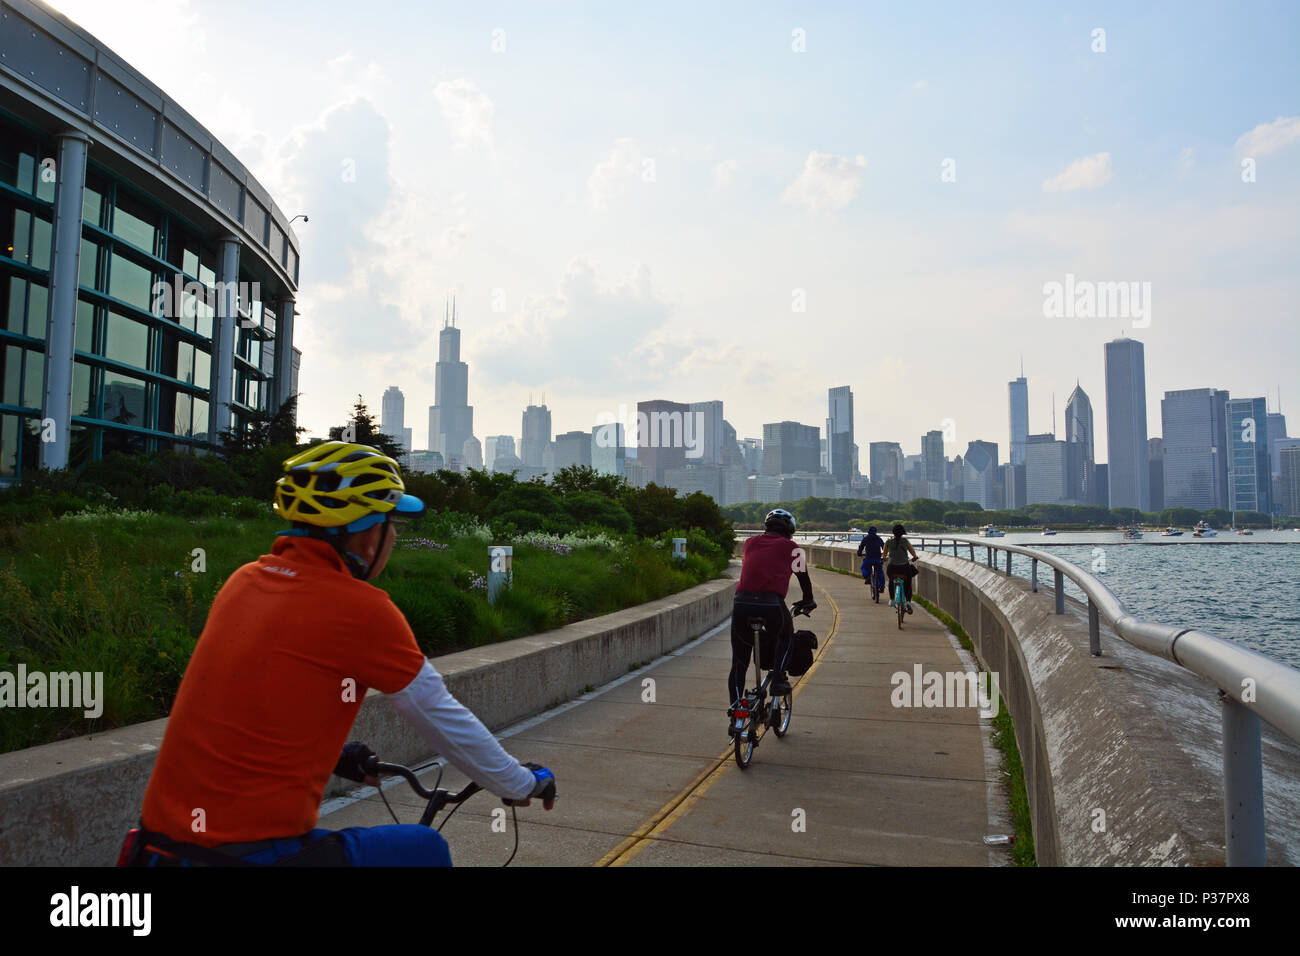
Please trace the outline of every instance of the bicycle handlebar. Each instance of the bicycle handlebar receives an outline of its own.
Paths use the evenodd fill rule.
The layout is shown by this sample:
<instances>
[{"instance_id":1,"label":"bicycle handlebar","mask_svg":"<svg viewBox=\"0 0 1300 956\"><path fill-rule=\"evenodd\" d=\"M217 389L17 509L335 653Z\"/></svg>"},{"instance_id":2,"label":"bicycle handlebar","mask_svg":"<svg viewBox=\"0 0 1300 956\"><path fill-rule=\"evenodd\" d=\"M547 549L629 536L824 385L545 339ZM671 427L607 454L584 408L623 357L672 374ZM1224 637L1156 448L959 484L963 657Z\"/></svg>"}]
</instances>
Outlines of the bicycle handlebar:
<instances>
[{"instance_id":1,"label":"bicycle handlebar","mask_svg":"<svg viewBox=\"0 0 1300 956\"><path fill-rule=\"evenodd\" d=\"M419 781L414 772L404 766L381 762L374 756L363 762L362 767L369 776L378 776L382 774L402 776L413 790L422 798L437 801L437 810L448 804L460 804L483 788L472 780L459 792L455 793L439 788L433 791L426 789Z\"/></svg>"}]
</instances>

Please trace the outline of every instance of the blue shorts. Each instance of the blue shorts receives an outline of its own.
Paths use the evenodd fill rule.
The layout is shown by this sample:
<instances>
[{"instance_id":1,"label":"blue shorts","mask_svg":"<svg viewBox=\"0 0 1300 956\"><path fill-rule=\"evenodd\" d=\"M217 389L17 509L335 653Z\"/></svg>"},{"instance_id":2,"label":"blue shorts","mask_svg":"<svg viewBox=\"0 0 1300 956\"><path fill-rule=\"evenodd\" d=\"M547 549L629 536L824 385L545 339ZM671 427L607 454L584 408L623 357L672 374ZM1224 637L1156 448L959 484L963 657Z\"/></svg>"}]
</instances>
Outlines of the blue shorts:
<instances>
[{"instance_id":1,"label":"blue shorts","mask_svg":"<svg viewBox=\"0 0 1300 956\"><path fill-rule=\"evenodd\" d=\"M271 847L243 857L246 862L268 864L296 853L306 845L336 833L344 849L349 865L359 867L403 866L427 866L450 867L452 863L447 842L435 829L415 824L397 824L366 828L354 827L336 831L316 828L305 836L273 840ZM158 865L158 854L153 854L148 866Z\"/></svg>"}]
</instances>

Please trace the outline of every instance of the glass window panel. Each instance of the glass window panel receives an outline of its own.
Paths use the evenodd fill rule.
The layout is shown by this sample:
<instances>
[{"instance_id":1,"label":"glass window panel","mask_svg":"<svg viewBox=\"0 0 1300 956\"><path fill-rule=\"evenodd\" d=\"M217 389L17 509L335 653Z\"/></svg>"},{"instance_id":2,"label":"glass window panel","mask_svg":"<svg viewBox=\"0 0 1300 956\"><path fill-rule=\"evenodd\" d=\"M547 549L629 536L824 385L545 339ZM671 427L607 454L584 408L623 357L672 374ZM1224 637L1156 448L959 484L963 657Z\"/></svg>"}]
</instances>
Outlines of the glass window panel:
<instances>
[{"instance_id":1,"label":"glass window panel","mask_svg":"<svg viewBox=\"0 0 1300 956\"><path fill-rule=\"evenodd\" d=\"M213 264L208 261L208 257L205 254L200 261L199 271L197 277L200 281L209 286L215 285L216 279L216 275Z\"/></svg>"},{"instance_id":2,"label":"glass window panel","mask_svg":"<svg viewBox=\"0 0 1300 956\"><path fill-rule=\"evenodd\" d=\"M144 310L150 310L152 303L152 273L147 269L117 254L113 254L111 261L109 294Z\"/></svg>"},{"instance_id":3,"label":"glass window panel","mask_svg":"<svg viewBox=\"0 0 1300 956\"><path fill-rule=\"evenodd\" d=\"M280 229L272 222L269 227L269 236L268 247L273 259L277 261L281 259L283 248L284 236Z\"/></svg>"},{"instance_id":4,"label":"glass window panel","mask_svg":"<svg viewBox=\"0 0 1300 956\"><path fill-rule=\"evenodd\" d=\"M94 313L94 307L91 303L84 300L79 300L77 306L74 349L89 353L93 351Z\"/></svg>"},{"instance_id":5,"label":"glass window panel","mask_svg":"<svg viewBox=\"0 0 1300 956\"><path fill-rule=\"evenodd\" d=\"M38 338L44 338L46 330L48 303L48 293L46 287L34 282L30 286L27 310L27 335Z\"/></svg>"},{"instance_id":6,"label":"glass window panel","mask_svg":"<svg viewBox=\"0 0 1300 956\"><path fill-rule=\"evenodd\" d=\"M24 152L19 154L18 161L18 175L15 185L17 189L29 194L33 193L36 167L36 159L34 155Z\"/></svg>"},{"instance_id":7,"label":"glass window panel","mask_svg":"<svg viewBox=\"0 0 1300 956\"><path fill-rule=\"evenodd\" d=\"M261 349L262 343L260 339L250 338L248 351L249 353L248 358L250 363L255 367L260 368L261 362Z\"/></svg>"},{"instance_id":8,"label":"glass window panel","mask_svg":"<svg viewBox=\"0 0 1300 956\"><path fill-rule=\"evenodd\" d=\"M36 171L36 197L46 202L53 202L55 194L56 180L55 168L53 164L39 165Z\"/></svg>"},{"instance_id":9,"label":"glass window panel","mask_svg":"<svg viewBox=\"0 0 1300 956\"><path fill-rule=\"evenodd\" d=\"M86 288L96 289L98 245L92 241L82 237L79 258L79 285Z\"/></svg>"},{"instance_id":10,"label":"glass window panel","mask_svg":"<svg viewBox=\"0 0 1300 956\"><path fill-rule=\"evenodd\" d=\"M193 400L189 393L177 392L175 396L174 409L174 432L179 435L188 436L191 432L191 416Z\"/></svg>"},{"instance_id":11,"label":"glass window panel","mask_svg":"<svg viewBox=\"0 0 1300 956\"><path fill-rule=\"evenodd\" d=\"M187 246L183 252L183 260L181 264L183 271L190 276L199 277L199 261L197 253Z\"/></svg>"},{"instance_id":12,"label":"glass window panel","mask_svg":"<svg viewBox=\"0 0 1300 956\"><path fill-rule=\"evenodd\" d=\"M145 425L146 399L146 384L139 379L109 370L103 370L103 410L100 416L103 420L141 428Z\"/></svg>"},{"instance_id":13,"label":"glass window panel","mask_svg":"<svg viewBox=\"0 0 1300 956\"><path fill-rule=\"evenodd\" d=\"M24 325L25 305L27 282L15 276L6 277L9 284L9 289L3 327L10 331L22 333Z\"/></svg>"},{"instance_id":14,"label":"glass window panel","mask_svg":"<svg viewBox=\"0 0 1300 956\"><path fill-rule=\"evenodd\" d=\"M15 208L13 215L13 226L10 240L6 251L11 258L26 263L29 257L31 220L30 214L24 210Z\"/></svg>"},{"instance_id":15,"label":"glass window panel","mask_svg":"<svg viewBox=\"0 0 1300 956\"><path fill-rule=\"evenodd\" d=\"M194 330L209 340L212 338L213 331L214 309L205 302L199 301L196 306Z\"/></svg>"},{"instance_id":16,"label":"glass window panel","mask_svg":"<svg viewBox=\"0 0 1300 956\"><path fill-rule=\"evenodd\" d=\"M100 226L103 203L102 194L87 182L83 196L83 220L95 226Z\"/></svg>"},{"instance_id":17,"label":"glass window panel","mask_svg":"<svg viewBox=\"0 0 1300 956\"><path fill-rule=\"evenodd\" d=\"M92 368L79 361L74 364L71 415L85 417L93 414L92 401Z\"/></svg>"},{"instance_id":18,"label":"glass window panel","mask_svg":"<svg viewBox=\"0 0 1300 956\"><path fill-rule=\"evenodd\" d=\"M0 477L11 478L17 477L17 464L18 440L20 421L17 415L0 415Z\"/></svg>"},{"instance_id":19,"label":"glass window panel","mask_svg":"<svg viewBox=\"0 0 1300 956\"><path fill-rule=\"evenodd\" d=\"M191 433L192 437L204 439L208 438L208 401L194 397L192 404L192 426Z\"/></svg>"},{"instance_id":20,"label":"glass window panel","mask_svg":"<svg viewBox=\"0 0 1300 956\"><path fill-rule=\"evenodd\" d=\"M28 349L25 353L25 372L23 386L23 405L30 408L43 408L44 404L43 399L44 353Z\"/></svg>"},{"instance_id":21,"label":"glass window panel","mask_svg":"<svg viewBox=\"0 0 1300 956\"><path fill-rule=\"evenodd\" d=\"M176 369L174 377L183 381L193 383L194 379L195 357L195 349L193 345L187 342L181 342L178 347Z\"/></svg>"},{"instance_id":22,"label":"glass window panel","mask_svg":"<svg viewBox=\"0 0 1300 956\"><path fill-rule=\"evenodd\" d=\"M0 385L0 401L9 405L20 405L21 369L24 350L16 346L7 346L5 350L3 381Z\"/></svg>"},{"instance_id":23,"label":"glass window panel","mask_svg":"<svg viewBox=\"0 0 1300 956\"><path fill-rule=\"evenodd\" d=\"M156 213L119 189L116 206L113 213L113 233L123 239L151 253L156 251L158 233Z\"/></svg>"},{"instance_id":24,"label":"glass window panel","mask_svg":"<svg viewBox=\"0 0 1300 956\"><path fill-rule=\"evenodd\" d=\"M210 369L211 359L209 353L197 348L194 355L195 368L194 373L194 384L198 387L205 389L210 388Z\"/></svg>"},{"instance_id":25,"label":"glass window panel","mask_svg":"<svg viewBox=\"0 0 1300 956\"><path fill-rule=\"evenodd\" d=\"M148 353L148 328L142 323L110 311L108 315L107 334L104 354L108 358L143 369L147 367Z\"/></svg>"},{"instance_id":26,"label":"glass window panel","mask_svg":"<svg viewBox=\"0 0 1300 956\"><path fill-rule=\"evenodd\" d=\"M33 220L33 227L31 257L31 263L34 267L45 270L49 269L51 250L52 228L51 223L38 215Z\"/></svg>"}]
</instances>

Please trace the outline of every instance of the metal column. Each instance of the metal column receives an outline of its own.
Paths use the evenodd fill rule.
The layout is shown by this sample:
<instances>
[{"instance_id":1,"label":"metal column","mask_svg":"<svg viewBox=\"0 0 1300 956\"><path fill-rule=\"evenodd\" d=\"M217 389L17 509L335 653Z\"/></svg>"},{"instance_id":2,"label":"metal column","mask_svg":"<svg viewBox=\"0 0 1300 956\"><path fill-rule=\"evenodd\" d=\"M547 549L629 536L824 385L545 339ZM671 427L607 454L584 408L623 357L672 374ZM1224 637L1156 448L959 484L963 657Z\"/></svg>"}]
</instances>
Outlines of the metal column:
<instances>
[{"instance_id":1,"label":"metal column","mask_svg":"<svg viewBox=\"0 0 1300 956\"><path fill-rule=\"evenodd\" d=\"M80 131L67 131L59 136L51 261L46 322L42 435L39 457L40 468L67 468L71 447L71 397L74 361L75 325L79 279L79 261L84 189L90 138Z\"/></svg>"},{"instance_id":2,"label":"metal column","mask_svg":"<svg viewBox=\"0 0 1300 956\"><path fill-rule=\"evenodd\" d=\"M211 422L210 431L215 442L217 433L229 430L232 424L230 407L233 391L233 358L236 344L235 337L238 306L237 291L240 242L235 236L227 236L221 240L216 311L217 327L212 349L211 410Z\"/></svg>"},{"instance_id":3,"label":"metal column","mask_svg":"<svg viewBox=\"0 0 1300 956\"><path fill-rule=\"evenodd\" d=\"M1064 591L1063 586L1064 576L1062 571L1054 568L1055 614L1064 614Z\"/></svg>"},{"instance_id":4,"label":"metal column","mask_svg":"<svg viewBox=\"0 0 1300 956\"><path fill-rule=\"evenodd\" d=\"M1264 866L1266 861L1265 824L1263 799L1261 750L1259 717L1233 698L1221 692L1222 714L1226 860L1227 866Z\"/></svg>"},{"instance_id":5,"label":"metal column","mask_svg":"<svg viewBox=\"0 0 1300 956\"><path fill-rule=\"evenodd\" d=\"M276 333L273 375L274 379L274 400L271 411L278 411L292 395L292 368L295 300L290 296L284 295L278 298L276 306Z\"/></svg>"}]
</instances>

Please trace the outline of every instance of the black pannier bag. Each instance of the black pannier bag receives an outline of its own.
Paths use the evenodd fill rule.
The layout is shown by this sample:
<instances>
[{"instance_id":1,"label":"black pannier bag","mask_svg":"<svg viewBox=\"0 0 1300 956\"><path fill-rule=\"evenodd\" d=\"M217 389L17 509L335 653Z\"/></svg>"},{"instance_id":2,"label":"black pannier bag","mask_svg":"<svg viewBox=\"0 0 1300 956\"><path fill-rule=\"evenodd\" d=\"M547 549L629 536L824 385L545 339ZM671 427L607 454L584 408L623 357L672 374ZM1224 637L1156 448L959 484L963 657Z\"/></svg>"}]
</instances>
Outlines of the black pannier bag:
<instances>
[{"instance_id":1,"label":"black pannier bag","mask_svg":"<svg viewBox=\"0 0 1300 956\"><path fill-rule=\"evenodd\" d=\"M814 651L817 647L817 636L810 630L799 630L794 633L791 647L788 671L791 676L802 676L812 667L814 656Z\"/></svg>"}]
</instances>

